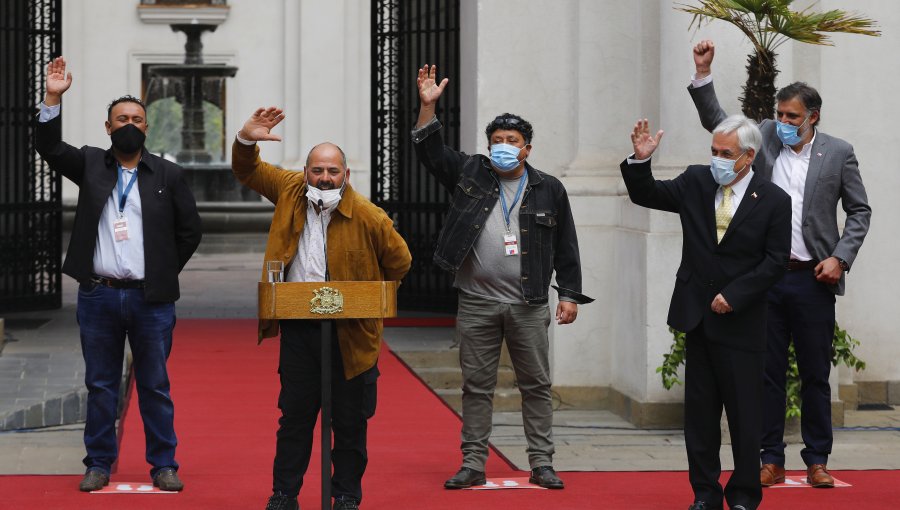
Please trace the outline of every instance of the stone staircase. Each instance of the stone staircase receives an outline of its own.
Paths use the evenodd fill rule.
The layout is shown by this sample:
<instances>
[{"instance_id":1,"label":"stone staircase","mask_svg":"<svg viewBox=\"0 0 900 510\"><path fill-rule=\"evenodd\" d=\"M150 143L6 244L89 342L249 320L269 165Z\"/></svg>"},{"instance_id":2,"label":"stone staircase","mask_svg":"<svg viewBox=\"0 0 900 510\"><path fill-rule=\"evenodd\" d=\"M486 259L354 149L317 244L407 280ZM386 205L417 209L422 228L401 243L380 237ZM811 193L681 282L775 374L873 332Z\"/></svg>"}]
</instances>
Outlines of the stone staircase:
<instances>
[{"instance_id":1,"label":"stone staircase","mask_svg":"<svg viewBox=\"0 0 900 510\"><path fill-rule=\"evenodd\" d=\"M393 351L408 366L449 406L459 414L461 413L462 377L459 361L459 351L457 347L449 350L431 351L409 350ZM494 397L494 412L515 412L521 410L521 397L516 385L515 376L506 346L504 344L498 369L498 379Z\"/></svg>"}]
</instances>

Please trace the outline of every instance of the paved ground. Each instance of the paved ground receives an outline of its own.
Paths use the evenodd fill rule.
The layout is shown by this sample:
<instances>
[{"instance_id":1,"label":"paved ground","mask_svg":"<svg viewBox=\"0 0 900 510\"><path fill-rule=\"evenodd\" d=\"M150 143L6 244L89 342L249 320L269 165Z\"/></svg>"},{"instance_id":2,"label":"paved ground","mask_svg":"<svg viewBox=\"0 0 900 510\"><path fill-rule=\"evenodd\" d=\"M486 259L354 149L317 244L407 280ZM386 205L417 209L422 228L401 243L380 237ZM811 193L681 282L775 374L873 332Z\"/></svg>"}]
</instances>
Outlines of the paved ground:
<instances>
[{"instance_id":1,"label":"paved ground","mask_svg":"<svg viewBox=\"0 0 900 510\"><path fill-rule=\"evenodd\" d=\"M48 399L80 389L83 372L77 329L74 318L75 286L69 277L64 277L64 307L55 311L5 315L15 328L7 324L7 331L16 340L6 345L0 357L0 417L16 404L16 399ZM567 411L556 413L554 432L557 447L556 466L558 470L686 470L683 433L679 430L638 430L612 413L601 411ZM239 254L235 255L196 255L182 274L182 298L178 304L178 317L255 317L255 284L260 274L261 254ZM76 424L14 432L0 432L0 474L75 474L83 472L82 426ZM835 469L900 469L900 411L864 411L847 414L847 427L836 431L834 453L829 465ZM389 328L384 334L391 345L404 350L446 350L453 342L453 331L445 328ZM517 466L527 468L520 416L516 413L497 413L492 442ZM789 446L788 469L802 469L797 441ZM730 453L726 447L722 450L723 468L730 467ZM49 319L44 325L24 319ZM448 466L448 477L457 467ZM871 427L863 431L852 427Z\"/></svg>"}]
</instances>

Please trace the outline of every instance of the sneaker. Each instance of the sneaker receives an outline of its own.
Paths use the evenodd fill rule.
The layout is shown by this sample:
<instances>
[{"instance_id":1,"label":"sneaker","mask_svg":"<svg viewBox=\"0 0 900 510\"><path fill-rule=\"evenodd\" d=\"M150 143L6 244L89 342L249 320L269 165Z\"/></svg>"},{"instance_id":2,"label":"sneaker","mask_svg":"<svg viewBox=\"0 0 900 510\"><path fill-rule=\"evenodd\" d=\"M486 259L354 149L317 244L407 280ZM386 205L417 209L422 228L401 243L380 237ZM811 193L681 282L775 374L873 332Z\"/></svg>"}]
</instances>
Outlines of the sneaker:
<instances>
[{"instance_id":1,"label":"sneaker","mask_svg":"<svg viewBox=\"0 0 900 510\"><path fill-rule=\"evenodd\" d=\"M536 468L532 469L531 474L529 479L529 483L535 484L545 488L554 489L564 489L564 482L559 478L551 466L541 466Z\"/></svg>"},{"instance_id":2,"label":"sneaker","mask_svg":"<svg viewBox=\"0 0 900 510\"><path fill-rule=\"evenodd\" d=\"M159 488L164 491L179 491L183 490L184 486L183 482L179 478L174 468L167 467L159 470L153 478L153 486Z\"/></svg>"},{"instance_id":3,"label":"sneaker","mask_svg":"<svg viewBox=\"0 0 900 510\"><path fill-rule=\"evenodd\" d=\"M446 481L444 485L445 489L459 489L483 485L486 483L485 473L466 467L462 467L454 476Z\"/></svg>"},{"instance_id":4,"label":"sneaker","mask_svg":"<svg viewBox=\"0 0 900 510\"><path fill-rule=\"evenodd\" d=\"M109 474L98 468L89 468L86 472L82 480L79 485L79 490L85 492L90 492L100 490L109 484Z\"/></svg>"},{"instance_id":5,"label":"sneaker","mask_svg":"<svg viewBox=\"0 0 900 510\"><path fill-rule=\"evenodd\" d=\"M299 504L296 497L289 496L280 492L274 492L268 500L265 510L299 510Z\"/></svg>"},{"instance_id":6,"label":"sneaker","mask_svg":"<svg viewBox=\"0 0 900 510\"><path fill-rule=\"evenodd\" d=\"M333 510L359 510L359 502L355 499L351 497L342 497L334 499Z\"/></svg>"}]
</instances>

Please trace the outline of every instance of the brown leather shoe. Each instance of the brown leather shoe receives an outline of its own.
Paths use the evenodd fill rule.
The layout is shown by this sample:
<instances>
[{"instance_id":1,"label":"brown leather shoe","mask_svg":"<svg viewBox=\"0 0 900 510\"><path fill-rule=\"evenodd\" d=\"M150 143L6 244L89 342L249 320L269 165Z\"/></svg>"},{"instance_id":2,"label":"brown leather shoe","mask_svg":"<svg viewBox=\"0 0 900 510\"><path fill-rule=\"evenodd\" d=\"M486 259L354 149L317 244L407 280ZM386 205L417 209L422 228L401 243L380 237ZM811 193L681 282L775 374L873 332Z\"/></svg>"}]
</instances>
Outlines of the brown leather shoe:
<instances>
[{"instance_id":1,"label":"brown leather shoe","mask_svg":"<svg viewBox=\"0 0 900 510\"><path fill-rule=\"evenodd\" d=\"M770 487L776 484L785 482L785 471L784 467L773 464L763 464L760 469L760 484L764 487Z\"/></svg>"},{"instance_id":2,"label":"brown leather shoe","mask_svg":"<svg viewBox=\"0 0 900 510\"><path fill-rule=\"evenodd\" d=\"M79 490L85 492L99 491L109 484L109 474L97 468L89 468L86 472L82 480L79 485Z\"/></svg>"},{"instance_id":3,"label":"brown leather shoe","mask_svg":"<svg viewBox=\"0 0 900 510\"><path fill-rule=\"evenodd\" d=\"M815 488L834 488L834 479L827 471L825 464L813 464L807 468L807 483Z\"/></svg>"}]
</instances>

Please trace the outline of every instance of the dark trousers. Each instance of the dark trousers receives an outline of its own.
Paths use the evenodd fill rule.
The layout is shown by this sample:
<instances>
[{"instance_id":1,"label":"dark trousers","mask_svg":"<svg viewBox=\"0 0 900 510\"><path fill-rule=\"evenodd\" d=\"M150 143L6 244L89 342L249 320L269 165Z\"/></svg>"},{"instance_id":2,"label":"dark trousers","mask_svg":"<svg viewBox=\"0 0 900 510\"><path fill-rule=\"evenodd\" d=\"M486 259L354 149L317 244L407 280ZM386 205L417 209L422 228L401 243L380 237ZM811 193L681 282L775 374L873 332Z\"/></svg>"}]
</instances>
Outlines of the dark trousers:
<instances>
[{"instance_id":1,"label":"dark trousers","mask_svg":"<svg viewBox=\"0 0 900 510\"><path fill-rule=\"evenodd\" d=\"M312 320L282 320L279 366L281 386L278 405L282 413L279 423L273 472L273 490L293 497L299 493L310 460L314 430L321 404L321 322ZM346 380L335 326L331 337L333 462L332 495L336 498L347 496L362 500L361 480L367 464L367 420L374 415L376 404L376 383L379 372L376 366L350 380Z\"/></svg>"},{"instance_id":2,"label":"dark trousers","mask_svg":"<svg viewBox=\"0 0 900 510\"><path fill-rule=\"evenodd\" d=\"M763 352L745 351L713 343L705 336L702 324L686 336L685 392L685 437L689 468L689 477L696 499L715 505L721 505L723 496L730 506L741 504L749 510L756 509L762 499L758 461L763 381ZM719 481L721 466L719 457L721 442L720 422L723 405L726 413L730 431L735 469L723 491Z\"/></svg>"},{"instance_id":3,"label":"dark trousers","mask_svg":"<svg viewBox=\"0 0 900 510\"><path fill-rule=\"evenodd\" d=\"M176 320L174 303L145 303L143 289L114 289L86 282L79 287L77 305L77 318L80 329L81 344L86 367L85 381L88 391L87 412L84 438L87 454L83 463L89 468L95 468L109 472L118 455L116 423L122 374L125 340L127 336L133 357L132 367L136 383L140 413L143 420L146 444L146 460L152 466L151 476L164 467L179 468L174 458L177 441L174 429L174 411L166 365L172 344L172 335Z\"/></svg>"},{"instance_id":4,"label":"dark trousers","mask_svg":"<svg viewBox=\"0 0 900 510\"><path fill-rule=\"evenodd\" d=\"M786 398L786 377L789 344L793 338L801 384L801 433L805 446L800 454L807 465L826 464L832 448L833 438L831 422L831 397L829 379L835 318L835 296L825 285L816 281L812 269L788 272L768 293L767 351L766 362L761 461L781 466L785 464L784 430Z\"/></svg>"}]
</instances>

